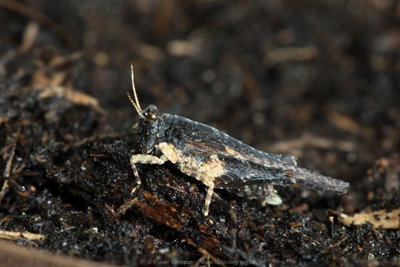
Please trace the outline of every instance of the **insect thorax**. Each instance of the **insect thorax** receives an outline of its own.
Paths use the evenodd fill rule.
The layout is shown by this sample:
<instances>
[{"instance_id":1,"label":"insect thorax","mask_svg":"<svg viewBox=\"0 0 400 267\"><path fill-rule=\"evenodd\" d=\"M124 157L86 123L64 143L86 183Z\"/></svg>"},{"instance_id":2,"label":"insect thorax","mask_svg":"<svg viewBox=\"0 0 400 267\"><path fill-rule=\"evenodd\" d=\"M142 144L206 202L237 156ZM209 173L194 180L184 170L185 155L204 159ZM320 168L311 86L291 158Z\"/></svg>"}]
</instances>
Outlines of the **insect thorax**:
<instances>
[{"instance_id":1,"label":"insect thorax","mask_svg":"<svg viewBox=\"0 0 400 267\"><path fill-rule=\"evenodd\" d=\"M159 130L160 123L160 119L152 123L150 123L145 119L139 118L138 128L137 133L137 139L140 149L143 154L151 154L151 153L154 148L156 144L157 138L157 134Z\"/></svg>"}]
</instances>

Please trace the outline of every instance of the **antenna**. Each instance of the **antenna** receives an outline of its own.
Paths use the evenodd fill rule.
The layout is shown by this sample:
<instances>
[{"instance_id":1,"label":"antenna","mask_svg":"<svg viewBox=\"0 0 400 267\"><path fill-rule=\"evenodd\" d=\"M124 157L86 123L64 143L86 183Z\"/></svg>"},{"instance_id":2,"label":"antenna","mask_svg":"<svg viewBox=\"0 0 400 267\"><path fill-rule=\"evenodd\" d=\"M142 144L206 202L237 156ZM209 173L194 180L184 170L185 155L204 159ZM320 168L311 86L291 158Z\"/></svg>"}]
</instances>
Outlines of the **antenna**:
<instances>
[{"instance_id":1,"label":"antenna","mask_svg":"<svg viewBox=\"0 0 400 267\"><path fill-rule=\"evenodd\" d=\"M128 97L131 103L132 103L136 110L139 116L142 117L143 115L141 114L142 110L139 103L137 96L136 90L134 82L134 75L133 64L131 60L131 75L132 87L135 99L135 101L134 101L128 91L127 93Z\"/></svg>"}]
</instances>

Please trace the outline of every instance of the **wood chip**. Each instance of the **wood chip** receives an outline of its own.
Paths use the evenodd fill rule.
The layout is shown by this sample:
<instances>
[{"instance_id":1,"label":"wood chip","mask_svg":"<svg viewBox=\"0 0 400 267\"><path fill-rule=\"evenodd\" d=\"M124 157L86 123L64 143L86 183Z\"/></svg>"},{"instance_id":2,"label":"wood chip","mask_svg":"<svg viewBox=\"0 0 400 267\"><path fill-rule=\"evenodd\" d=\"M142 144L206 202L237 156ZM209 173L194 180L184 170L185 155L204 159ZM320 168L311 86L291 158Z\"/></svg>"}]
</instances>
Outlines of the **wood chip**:
<instances>
[{"instance_id":1,"label":"wood chip","mask_svg":"<svg viewBox=\"0 0 400 267\"><path fill-rule=\"evenodd\" d=\"M351 216L341 213L339 217L339 221L348 226L352 224L357 225L362 225L368 222L372 224L375 228L381 227L385 229L399 229L400 217L400 208L396 209L391 210L393 211L387 212L386 210L372 211L365 211L355 214Z\"/></svg>"},{"instance_id":2,"label":"wood chip","mask_svg":"<svg viewBox=\"0 0 400 267\"><path fill-rule=\"evenodd\" d=\"M25 232L16 232L6 231L0 230L0 238L4 239L13 240L21 239L36 240L45 240L46 238L46 236L44 235L31 233Z\"/></svg>"},{"instance_id":3,"label":"wood chip","mask_svg":"<svg viewBox=\"0 0 400 267\"><path fill-rule=\"evenodd\" d=\"M61 96L70 101L74 103L79 105L90 106L96 111L103 114L107 114L107 112L101 108L98 102L98 100L89 95L71 88L59 86L52 86L54 87L49 87L41 92L39 96L40 99L43 99L54 96Z\"/></svg>"}]
</instances>

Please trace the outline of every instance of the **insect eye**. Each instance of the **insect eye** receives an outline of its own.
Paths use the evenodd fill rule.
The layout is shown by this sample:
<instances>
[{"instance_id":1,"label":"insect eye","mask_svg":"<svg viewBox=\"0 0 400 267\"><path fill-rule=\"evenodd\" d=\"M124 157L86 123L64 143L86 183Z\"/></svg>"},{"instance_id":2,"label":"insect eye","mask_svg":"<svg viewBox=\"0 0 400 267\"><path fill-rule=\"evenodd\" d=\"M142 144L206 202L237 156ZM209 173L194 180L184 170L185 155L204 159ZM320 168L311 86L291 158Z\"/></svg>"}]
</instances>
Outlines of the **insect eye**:
<instances>
[{"instance_id":1,"label":"insect eye","mask_svg":"<svg viewBox=\"0 0 400 267\"><path fill-rule=\"evenodd\" d=\"M151 111L147 114L145 114L145 115L150 123L153 123L158 120L158 116L156 112Z\"/></svg>"}]
</instances>

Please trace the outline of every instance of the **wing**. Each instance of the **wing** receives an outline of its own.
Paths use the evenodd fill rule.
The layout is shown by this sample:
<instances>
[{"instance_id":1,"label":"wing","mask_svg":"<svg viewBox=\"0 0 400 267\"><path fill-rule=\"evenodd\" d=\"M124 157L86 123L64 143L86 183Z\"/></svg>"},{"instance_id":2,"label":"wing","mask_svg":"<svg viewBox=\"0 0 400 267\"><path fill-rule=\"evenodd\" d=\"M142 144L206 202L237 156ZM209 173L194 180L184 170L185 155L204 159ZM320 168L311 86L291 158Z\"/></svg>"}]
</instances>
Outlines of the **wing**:
<instances>
[{"instance_id":1,"label":"wing","mask_svg":"<svg viewBox=\"0 0 400 267\"><path fill-rule=\"evenodd\" d=\"M182 139L184 144L187 151L196 156L203 157L208 157L215 156L219 154L223 154L225 150L225 147L219 143L207 140L206 141L200 140L196 140L184 134L182 134Z\"/></svg>"},{"instance_id":2,"label":"wing","mask_svg":"<svg viewBox=\"0 0 400 267\"><path fill-rule=\"evenodd\" d=\"M188 151L194 155L205 157L216 155L221 156L228 158L232 157L242 161L246 161L258 165L267 166L271 166L273 169L277 164L272 161L268 160L268 161L263 158L259 158L253 154L247 154L243 152L239 151L232 147L212 140L197 140L186 135L182 134L182 138L184 141L185 146ZM281 161L287 164L296 165L295 157L288 155L275 154L277 162ZM264 152L258 151L262 154Z\"/></svg>"},{"instance_id":3,"label":"wing","mask_svg":"<svg viewBox=\"0 0 400 267\"><path fill-rule=\"evenodd\" d=\"M253 161L256 163L266 166L276 167L282 162L291 165L296 165L296 157L288 155L274 154L269 154L251 147L232 137L214 128L204 124L190 120L184 117L164 113L164 122L170 130L165 132L164 137L170 143L176 143L177 147L179 140L173 138L176 136L182 136L182 138L188 138L195 147L194 150L198 150L200 154L205 147L206 156L215 152L222 153L228 156L233 156L248 161Z\"/></svg>"},{"instance_id":4,"label":"wing","mask_svg":"<svg viewBox=\"0 0 400 267\"><path fill-rule=\"evenodd\" d=\"M263 166L252 162L242 161L234 157L230 156L218 156L222 163L225 171L221 178L215 179L215 187L220 188L236 188L243 187L249 185L272 185L291 186L297 181L291 177L284 169L278 168L272 168Z\"/></svg>"}]
</instances>

